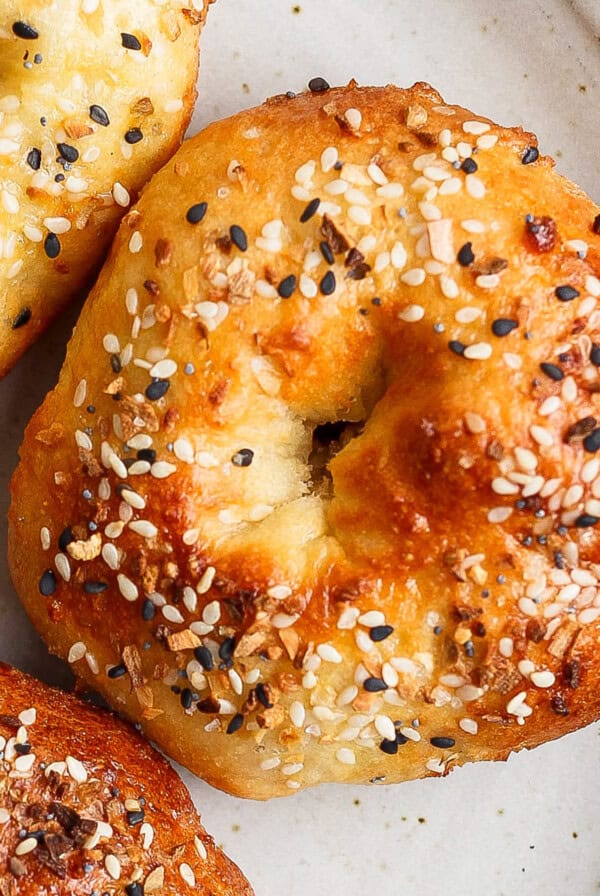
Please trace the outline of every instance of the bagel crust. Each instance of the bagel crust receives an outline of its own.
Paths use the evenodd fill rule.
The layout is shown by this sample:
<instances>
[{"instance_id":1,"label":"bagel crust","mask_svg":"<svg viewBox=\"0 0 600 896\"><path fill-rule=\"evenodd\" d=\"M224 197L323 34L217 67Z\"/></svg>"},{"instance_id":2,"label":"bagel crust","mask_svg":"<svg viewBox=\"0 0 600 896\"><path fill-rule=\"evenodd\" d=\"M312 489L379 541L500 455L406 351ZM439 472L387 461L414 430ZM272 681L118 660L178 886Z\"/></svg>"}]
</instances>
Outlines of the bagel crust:
<instances>
[{"instance_id":1,"label":"bagel crust","mask_svg":"<svg viewBox=\"0 0 600 896\"><path fill-rule=\"evenodd\" d=\"M121 219L151 175L169 159L180 144L192 114L198 66L198 36L210 0L137 0L133 4L112 0L4 0L0 13L0 374L5 373L67 303L88 286L103 259Z\"/></svg>"},{"instance_id":2,"label":"bagel crust","mask_svg":"<svg viewBox=\"0 0 600 896\"><path fill-rule=\"evenodd\" d=\"M203 828L186 789L167 761L144 741L132 728L105 712L86 705L71 696L52 689L6 665L0 663L0 895L5 896L88 896L92 894L138 896L156 893L165 896L252 896L252 890L237 867L226 857Z\"/></svg>"},{"instance_id":3,"label":"bagel crust","mask_svg":"<svg viewBox=\"0 0 600 896\"><path fill-rule=\"evenodd\" d=\"M429 86L364 88L347 87L280 98L211 126L180 149L123 223L105 268L74 333L60 381L28 426L12 488L10 563L17 591L51 650L71 660L73 671L134 720L172 756L219 788L256 799L286 794L320 782L388 782L447 773L454 765L477 759L499 759L587 724L600 715L598 522L600 517L599 347L599 208L539 155L533 135L502 127L442 100Z\"/></svg>"}]
</instances>

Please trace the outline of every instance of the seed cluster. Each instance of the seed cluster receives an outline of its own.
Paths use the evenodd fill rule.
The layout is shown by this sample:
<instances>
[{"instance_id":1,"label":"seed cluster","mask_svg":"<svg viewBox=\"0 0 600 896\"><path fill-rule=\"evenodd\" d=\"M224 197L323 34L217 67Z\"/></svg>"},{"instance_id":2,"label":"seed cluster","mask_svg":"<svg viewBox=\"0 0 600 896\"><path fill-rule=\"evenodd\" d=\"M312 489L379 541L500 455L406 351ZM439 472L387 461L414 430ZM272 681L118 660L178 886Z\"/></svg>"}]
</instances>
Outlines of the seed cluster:
<instances>
[{"instance_id":1,"label":"seed cluster","mask_svg":"<svg viewBox=\"0 0 600 896\"><path fill-rule=\"evenodd\" d=\"M183 305L165 290L158 271L178 264L178 244L162 238L149 247L143 204L124 245L135 269L121 296L131 329L103 333L101 391L87 374L77 383L73 399L80 425L71 435L74 452L87 470L79 502L68 519L69 540L41 520L40 599L66 593L128 603L139 622L140 644L126 647L103 669L83 640L71 645L70 662L86 664L92 675L137 692L142 719L155 719L154 689L170 691L184 722L209 735L251 739L257 766L291 791L301 787L307 756L328 751L339 769L412 752L417 773L443 774L470 749L469 741L499 725L518 731L538 706L565 715L577 686L559 689L577 632L600 618L599 569L581 547L600 519L600 429L586 385L597 383L600 281L587 255L596 225L592 218L575 238L561 233L562 224L516 203L504 222L488 209L495 164L518 182L537 176L543 163L536 148L450 107L410 102L393 146L376 147L361 136L372 133L369 105L357 90L343 107L321 78L309 86L325 117L335 122L313 158L295 160L287 175L286 213L257 223L251 168L233 158L218 189L187 197L177 223L204 253L203 264L182 273ZM328 596L329 627L306 632L304 613L311 599L296 582L275 574L251 588L239 588L219 562L221 546L268 520L281 509L268 502L242 499L270 470L258 429L246 426L247 444L231 435L225 410L213 443L191 426L185 406L202 390L200 368L212 376L211 346L223 346L243 325L245 309L252 303L280 315L293 308L298 341L301 321L338 312L357 318L356 333L393 334L400 361L423 347L438 375L461 384L466 410L450 422L452 436L441 435L445 408L432 421L419 418L415 446L427 443L421 461L427 475L439 465L462 484L466 513L477 512L477 527L498 553L460 542L461 534L444 532L447 550L427 507L415 507L404 535L411 544L427 543L441 558L436 587L447 589L447 613L437 612L437 596L420 595L420 564L407 546L397 584L375 579ZM470 386L498 373L530 409L527 431L499 439L499 408L479 404ZM214 477L239 489L240 497L203 507L179 534L163 506ZM285 376L265 351L244 363L244 378L257 385L257 401L285 402ZM165 334L182 319L198 332L199 353L188 359ZM538 343L530 304L555 317L560 344ZM396 586L418 607L419 616L403 626ZM206 404L226 407L226 388L215 381ZM525 254L538 279L528 284L515 266ZM237 197L236 218L222 214L232 193ZM556 253L556 265L542 266L550 251ZM145 660L160 648L161 663ZM440 485L440 507L448 499Z\"/></svg>"}]
</instances>

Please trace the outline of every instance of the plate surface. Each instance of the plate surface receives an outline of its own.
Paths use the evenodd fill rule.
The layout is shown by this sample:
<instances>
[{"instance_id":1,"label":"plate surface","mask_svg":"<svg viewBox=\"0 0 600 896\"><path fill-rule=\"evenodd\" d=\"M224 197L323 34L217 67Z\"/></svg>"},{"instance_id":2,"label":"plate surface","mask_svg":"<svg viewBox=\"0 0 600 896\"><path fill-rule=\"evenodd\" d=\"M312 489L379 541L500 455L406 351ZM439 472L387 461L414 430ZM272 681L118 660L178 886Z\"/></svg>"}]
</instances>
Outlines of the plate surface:
<instances>
[{"instance_id":1,"label":"plate surface","mask_svg":"<svg viewBox=\"0 0 600 896\"><path fill-rule=\"evenodd\" d=\"M600 891L600 860L595 832L600 811L600 739L597 725L530 753L512 757L507 764L481 764L457 770L447 778L386 787L326 787L265 805L234 800L185 775L208 829L242 867L260 896L323 894L354 896L366 893L459 896L484 893L488 896L592 896ZM427 79L450 101L460 103L505 124L521 124L538 133L543 151L557 157L558 167L600 202L600 11L597 0L528 0L367 0L244 0L217 0L204 31L199 101L191 130L286 90L299 90L316 74L337 85L355 77L361 84L393 82L404 86ZM8 482L26 421L55 380L75 312L71 312L25 358L0 385L0 556L5 555ZM0 566L0 656L49 681L68 682L68 671L47 655L20 608L3 562Z\"/></svg>"}]
</instances>

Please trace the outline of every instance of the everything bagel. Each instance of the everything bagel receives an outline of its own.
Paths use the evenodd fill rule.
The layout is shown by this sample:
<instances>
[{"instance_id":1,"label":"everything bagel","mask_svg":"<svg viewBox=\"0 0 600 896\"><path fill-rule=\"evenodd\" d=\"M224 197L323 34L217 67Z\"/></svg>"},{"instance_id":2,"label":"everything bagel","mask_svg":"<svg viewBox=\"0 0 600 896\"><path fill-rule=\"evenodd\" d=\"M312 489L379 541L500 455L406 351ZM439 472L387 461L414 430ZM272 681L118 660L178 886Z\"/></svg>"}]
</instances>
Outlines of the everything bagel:
<instances>
[{"instance_id":1,"label":"everything bagel","mask_svg":"<svg viewBox=\"0 0 600 896\"><path fill-rule=\"evenodd\" d=\"M235 865L217 847L202 826L187 791L169 764L127 725L104 713L0 663L0 893L4 896L75 896L93 894L128 896L185 896L252 896L252 890Z\"/></svg>"},{"instance_id":2,"label":"everything bagel","mask_svg":"<svg viewBox=\"0 0 600 896\"><path fill-rule=\"evenodd\" d=\"M386 782L447 773L454 765L477 759L499 759L587 724L600 714L598 523L600 519L599 330L600 217L598 207L539 154L534 135L503 127L443 100L430 86L330 89L318 78L306 94L283 96L208 128L181 148L124 219L107 263L76 328L59 382L28 426L12 488L10 559L13 580L29 614L51 649L175 758L219 788L257 799L286 794L323 781Z\"/></svg>"},{"instance_id":3,"label":"everything bagel","mask_svg":"<svg viewBox=\"0 0 600 896\"><path fill-rule=\"evenodd\" d=\"M0 11L0 307L0 376L4 374L71 298L83 290L96 273L121 219L151 175L171 156L180 143L192 113L198 64L198 38L209 0L170 0L160 4L145 0L126 5L115 0L5 0Z\"/></svg>"}]
</instances>

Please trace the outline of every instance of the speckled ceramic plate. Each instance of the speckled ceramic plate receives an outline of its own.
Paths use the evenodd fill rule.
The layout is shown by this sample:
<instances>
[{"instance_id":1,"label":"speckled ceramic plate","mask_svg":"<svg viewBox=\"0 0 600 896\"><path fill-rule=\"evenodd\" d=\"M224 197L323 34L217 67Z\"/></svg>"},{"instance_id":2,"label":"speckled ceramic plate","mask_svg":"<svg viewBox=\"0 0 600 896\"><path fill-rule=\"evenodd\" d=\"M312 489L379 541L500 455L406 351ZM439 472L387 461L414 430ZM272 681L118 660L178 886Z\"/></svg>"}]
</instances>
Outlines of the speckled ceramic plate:
<instances>
[{"instance_id":1,"label":"speckled ceramic plate","mask_svg":"<svg viewBox=\"0 0 600 896\"><path fill-rule=\"evenodd\" d=\"M319 894L418 894L422 896L481 894L488 896L592 896L600 891L600 860L596 832L600 808L600 730L595 726L502 764L481 764L455 771L450 777L390 787L327 787L269 804L242 803L185 776L207 825L245 871L260 896ZM560 168L600 202L600 7L599 0L363 0L217 0L204 33L200 100L192 128L261 101L269 94L301 89L312 75L323 75L333 84L355 77L361 84L429 80L446 98L507 124L523 124L538 133L543 150L556 157ZM5 522L9 480L25 423L55 379L74 312L27 355L0 387L0 555L5 555ZM18 605L4 564L0 564L0 656L50 681L67 680L62 666L48 657Z\"/></svg>"}]
</instances>

